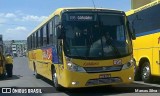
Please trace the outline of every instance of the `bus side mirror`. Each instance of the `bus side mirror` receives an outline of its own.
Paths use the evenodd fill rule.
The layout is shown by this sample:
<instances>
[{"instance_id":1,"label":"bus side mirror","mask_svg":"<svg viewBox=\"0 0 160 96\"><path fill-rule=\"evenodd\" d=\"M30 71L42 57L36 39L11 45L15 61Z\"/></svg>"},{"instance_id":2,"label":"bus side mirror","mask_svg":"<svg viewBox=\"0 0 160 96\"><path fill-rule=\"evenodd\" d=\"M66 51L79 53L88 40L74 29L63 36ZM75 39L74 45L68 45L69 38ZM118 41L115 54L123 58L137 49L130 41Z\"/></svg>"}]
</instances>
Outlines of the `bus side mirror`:
<instances>
[{"instance_id":1,"label":"bus side mirror","mask_svg":"<svg viewBox=\"0 0 160 96\"><path fill-rule=\"evenodd\" d=\"M133 28L133 24L131 25L128 21L127 23L130 35L133 41L134 40L136 39L135 29Z\"/></svg>"},{"instance_id":2,"label":"bus side mirror","mask_svg":"<svg viewBox=\"0 0 160 96\"><path fill-rule=\"evenodd\" d=\"M135 30L134 27L132 33L131 31L132 37L132 39L135 40L136 38Z\"/></svg>"},{"instance_id":3,"label":"bus side mirror","mask_svg":"<svg viewBox=\"0 0 160 96\"><path fill-rule=\"evenodd\" d=\"M57 33L57 37L58 39L62 39L63 37L62 33L62 29L61 24L58 24L56 29Z\"/></svg>"}]
</instances>

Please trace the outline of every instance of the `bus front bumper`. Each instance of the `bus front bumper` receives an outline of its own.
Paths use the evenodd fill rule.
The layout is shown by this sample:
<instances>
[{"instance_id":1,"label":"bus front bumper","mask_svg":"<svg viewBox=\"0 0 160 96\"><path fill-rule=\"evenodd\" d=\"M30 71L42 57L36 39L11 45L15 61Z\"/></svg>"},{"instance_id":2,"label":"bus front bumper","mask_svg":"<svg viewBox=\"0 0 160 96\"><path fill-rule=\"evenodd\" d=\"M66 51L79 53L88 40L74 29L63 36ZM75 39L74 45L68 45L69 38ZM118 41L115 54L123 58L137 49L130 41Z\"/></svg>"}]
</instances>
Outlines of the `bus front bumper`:
<instances>
[{"instance_id":1,"label":"bus front bumper","mask_svg":"<svg viewBox=\"0 0 160 96\"><path fill-rule=\"evenodd\" d=\"M123 70L119 71L111 72L95 73L87 73L73 72L66 70L65 70L67 74L66 75L66 81L63 81L63 85L65 85L62 87L71 88L75 88L86 87L99 86L110 85L128 83L132 83L134 79L134 68L133 66L128 69ZM107 78L103 78L103 76L108 76Z\"/></svg>"}]
</instances>

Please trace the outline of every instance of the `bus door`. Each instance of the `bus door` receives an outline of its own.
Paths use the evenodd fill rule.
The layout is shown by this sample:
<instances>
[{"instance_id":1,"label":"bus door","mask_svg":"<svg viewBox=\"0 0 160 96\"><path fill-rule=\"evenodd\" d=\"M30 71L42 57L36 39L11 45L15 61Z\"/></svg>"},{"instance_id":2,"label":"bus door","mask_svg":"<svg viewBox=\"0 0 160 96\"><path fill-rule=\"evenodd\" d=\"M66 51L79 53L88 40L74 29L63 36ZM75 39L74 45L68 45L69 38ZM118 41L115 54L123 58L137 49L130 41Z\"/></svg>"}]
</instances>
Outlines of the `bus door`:
<instances>
[{"instance_id":1,"label":"bus door","mask_svg":"<svg viewBox=\"0 0 160 96\"><path fill-rule=\"evenodd\" d=\"M63 50L62 52L63 49L62 44L62 40L60 38L58 41L58 45L57 43L58 47L57 45L58 49L57 47L58 51L58 60L59 64L58 65L59 73L57 74L61 77L60 78L64 77L62 76L63 74L62 73L64 69L63 58Z\"/></svg>"}]
</instances>

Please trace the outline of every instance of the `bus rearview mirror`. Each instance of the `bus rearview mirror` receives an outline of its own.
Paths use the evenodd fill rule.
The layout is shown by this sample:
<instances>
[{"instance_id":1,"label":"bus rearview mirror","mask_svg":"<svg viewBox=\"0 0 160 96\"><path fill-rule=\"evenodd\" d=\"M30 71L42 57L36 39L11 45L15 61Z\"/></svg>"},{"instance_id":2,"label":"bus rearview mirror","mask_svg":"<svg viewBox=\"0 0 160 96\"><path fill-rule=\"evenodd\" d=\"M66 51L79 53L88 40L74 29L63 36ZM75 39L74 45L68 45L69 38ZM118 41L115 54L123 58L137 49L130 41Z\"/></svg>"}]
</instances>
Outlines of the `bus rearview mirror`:
<instances>
[{"instance_id":1,"label":"bus rearview mirror","mask_svg":"<svg viewBox=\"0 0 160 96\"><path fill-rule=\"evenodd\" d=\"M131 31L132 36L132 40L135 40L136 38L135 31L134 27L132 33Z\"/></svg>"},{"instance_id":2,"label":"bus rearview mirror","mask_svg":"<svg viewBox=\"0 0 160 96\"><path fill-rule=\"evenodd\" d=\"M131 40L135 40L136 39L135 30L133 26L133 22L132 24L128 22L127 21L127 25L129 29L131 38L133 39Z\"/></svg>"},{"instance_id":3,"label":"bus rearview mirror","mask_svg":"<svg viewBox=\"0 0 160 96\"><path fill-rule=\"evenodd\" d=\"M56 27L57 31L57 37L58 39L62 39L62 31L61 24L57 25L57 29Z\"/></svg>"}]
</instances>

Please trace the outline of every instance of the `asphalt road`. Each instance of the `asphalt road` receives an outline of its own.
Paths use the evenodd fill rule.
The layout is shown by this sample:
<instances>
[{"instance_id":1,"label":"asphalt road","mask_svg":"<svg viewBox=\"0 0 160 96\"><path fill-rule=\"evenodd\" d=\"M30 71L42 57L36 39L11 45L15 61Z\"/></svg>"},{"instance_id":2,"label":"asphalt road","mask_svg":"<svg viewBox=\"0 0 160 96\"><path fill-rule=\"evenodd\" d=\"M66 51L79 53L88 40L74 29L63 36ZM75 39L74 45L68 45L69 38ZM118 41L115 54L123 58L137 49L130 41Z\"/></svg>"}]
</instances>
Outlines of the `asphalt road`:
<instances>
[{"instance_id":1,"label":"asphalt road","mask_svg":"<svg viewBox=\"0 0 160 96\"><path fill-rule=\"evenodd\" d=\"M126 85L118 85L110 87L105 87L107 86L102 87L88 88L79 89L75 89L69 90L65 89L62 91L56 91L54 87L51 85L53 85L52 82L45 78L41 77L40 79L36 79L34 76L33 72L28 68L28 59L24 57L16 57L18 58L14 58L13 76L14 77L10 79L6 78L0 80L0 87L6 87L23 88L40 88L44 94L0 94L2 96L18 96L16 95L25 96L46 96L51 96L49 95L56 96L94 96L114 96L112 95L121 96L129 96L127 95L134 96L140 95L143 96L148 96L146 95L153 96L159 96L159 94L157 93L150 93L146 92L138 93L134 93L135 89L143 90L147 90L144 88L149 87L160 87L160 84L148 84L141 82L136 82L132 84ZM160 89L157 89L158 92L160 92ZM47 93L48 92L50 93Z\"/></svg>"}]
</instances>

